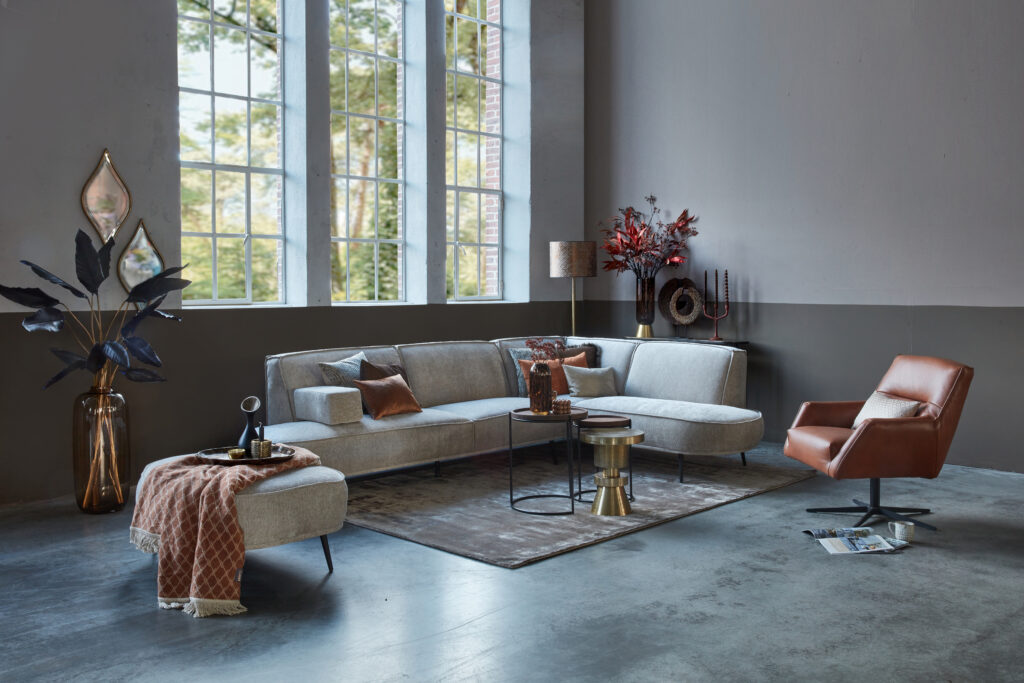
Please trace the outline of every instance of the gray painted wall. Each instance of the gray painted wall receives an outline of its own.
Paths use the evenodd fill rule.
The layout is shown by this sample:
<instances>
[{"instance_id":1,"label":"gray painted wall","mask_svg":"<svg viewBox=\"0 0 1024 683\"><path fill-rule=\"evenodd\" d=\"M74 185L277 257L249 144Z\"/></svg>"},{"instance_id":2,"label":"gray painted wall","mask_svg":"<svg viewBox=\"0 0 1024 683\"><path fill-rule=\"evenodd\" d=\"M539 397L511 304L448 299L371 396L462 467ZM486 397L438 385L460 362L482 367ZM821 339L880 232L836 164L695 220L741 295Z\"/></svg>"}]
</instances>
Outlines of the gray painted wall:
<instances>
[{"instance_id":1,"label":"gray painted wall","mask_svg":"<svg viewBox=\"0 0 1024 683\"><path fill-rule=\"evenodd\" d=\"M779 303L1024 306L1024 192L1024 50L1020 49L1024 4L1016 0L961 1L867 0L588 0L586 7L586 221L588 238L599 239L596 223L653 191L672 214L688 206L701 216L699 236L692 241L692 272L729 267L737 300ZM631 299L632 281L604 275L587 286L588 299Z\"/></svg>"}]
</instances>

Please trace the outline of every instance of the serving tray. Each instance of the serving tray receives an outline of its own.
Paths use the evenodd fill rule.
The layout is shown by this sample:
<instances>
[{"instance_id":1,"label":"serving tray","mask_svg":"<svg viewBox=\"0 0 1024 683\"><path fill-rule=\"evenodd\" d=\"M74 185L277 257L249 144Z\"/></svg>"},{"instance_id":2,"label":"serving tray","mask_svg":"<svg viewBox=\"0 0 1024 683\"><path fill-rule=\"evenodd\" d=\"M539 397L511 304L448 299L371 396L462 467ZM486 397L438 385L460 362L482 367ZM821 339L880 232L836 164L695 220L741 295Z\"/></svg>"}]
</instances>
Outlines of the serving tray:
<instances>
[{"instance_id":1,"label":"serving tray","mask_svg":"<svg viewBox=\"0 0 1024 683\"><path fill-rule=\"evenodd\" d=\"M196 454L204 463L228 466L241 465L261 465L274 464L288 461L294 456L295 452L293 448L277 444L273 444L271 457L265 458L255 458L249 457L237 459L231 459L227 452L235 446L219 447L202 450Z\"/></svg>"}]
</instances>

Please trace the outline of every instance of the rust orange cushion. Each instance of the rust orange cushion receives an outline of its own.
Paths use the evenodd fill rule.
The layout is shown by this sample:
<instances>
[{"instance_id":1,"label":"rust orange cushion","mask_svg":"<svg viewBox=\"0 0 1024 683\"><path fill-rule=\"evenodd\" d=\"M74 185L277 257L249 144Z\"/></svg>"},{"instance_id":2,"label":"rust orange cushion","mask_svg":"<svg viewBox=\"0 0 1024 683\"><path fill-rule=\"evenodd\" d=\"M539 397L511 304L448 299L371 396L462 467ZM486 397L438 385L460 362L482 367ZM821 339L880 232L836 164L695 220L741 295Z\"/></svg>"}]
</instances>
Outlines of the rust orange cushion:
<instances>
[{"instance_id":1,"label":"rust orange cushion","mask_svg":"<svg viewBox=\"0 0 1024 683\"><path fill-rule=\"evenodd\" d=\"M375 420L386 416L423 411L408 385L399 373L379 380L354 380L354 384L361 392L363 400L370 415Z\"/></svg>"},{"instance_id":2,"label":"rust orange cushion","mask_svg":"<svg viewBox=\"0 0 1024 683\"><path fill-rule=\"evenodd\" d=\"M569 394L568 383L562 366L567 365L584 368L588 367L585 352L574 356L562 359L553 359L537 361L527 360L518 360L526 382L527 393L529 393L530 383L530 368L535 361L548 365L551 372L552 388L558 395Z\"/></svg>"}]
</instances>

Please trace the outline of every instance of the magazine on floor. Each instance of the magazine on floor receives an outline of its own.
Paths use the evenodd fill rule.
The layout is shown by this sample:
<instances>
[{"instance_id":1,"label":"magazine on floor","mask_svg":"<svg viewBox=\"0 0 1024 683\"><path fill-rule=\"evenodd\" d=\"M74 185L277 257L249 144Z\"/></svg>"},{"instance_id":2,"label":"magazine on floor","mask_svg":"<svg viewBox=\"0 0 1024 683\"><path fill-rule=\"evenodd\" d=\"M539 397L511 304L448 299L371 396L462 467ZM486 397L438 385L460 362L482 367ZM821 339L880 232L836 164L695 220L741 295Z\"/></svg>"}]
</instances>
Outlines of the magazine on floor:
<instances>
[{"instance_id":1,"label":"magazine on floor","mask_svg":"<svg viewBox=\"0 0 1024 683\"><path fill-rule=\"evenodd\" d=\"M815 539L831 554L856 554L886 552L892 552L908 545L907 542L894 539L887 539L875 534L873 529L869 527L852 527L848 528L833 528L807 529L803 531Z\"/></svg>"}]
</instances>

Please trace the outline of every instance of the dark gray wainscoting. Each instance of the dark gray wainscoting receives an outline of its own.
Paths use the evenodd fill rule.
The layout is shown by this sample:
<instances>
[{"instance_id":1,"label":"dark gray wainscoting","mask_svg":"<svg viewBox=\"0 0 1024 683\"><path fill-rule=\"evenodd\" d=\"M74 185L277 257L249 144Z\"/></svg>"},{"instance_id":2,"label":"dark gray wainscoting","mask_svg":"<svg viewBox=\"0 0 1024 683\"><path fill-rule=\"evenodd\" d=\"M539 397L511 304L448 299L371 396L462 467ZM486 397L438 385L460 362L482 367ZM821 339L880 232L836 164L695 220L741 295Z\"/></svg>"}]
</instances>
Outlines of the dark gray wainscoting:
<instances>
[{"instance_id":1,"label":"dark gray wainscoting","mask_svg":"<svg viewBox=\"0 0 1024 683\"><path fill-rule=\"evenodd\" d=\"M264 357L269 354L317 348L462 339L486 339L527 334L555 334L568 331L569 302L519 304L460 304L417 306L377 306L184 310L182 322L148 320L140 330L162 357L167 383L147 384L117 383L128 400L134 478L148 462L174 454L235 442L243 426L238 404L245 395L264 395ZM47 349L52 346L73 347L66 334L28 333L19 326L23 314L0 314L0 368L0 433L4 442L0 458L0 504L49 498L72 493L71 452L72 400L88 387L89 377L82 372L71 376L44 392L40 388L61 366Z\"/></svg>"},{"instance_id":2,"label":"dark gray wainscoting","mask_svg":"<svg viewBox=\"0 0 1024 683\"><path fill-rule=\"evenodd\" d=\"M765 413L767 441L782 441L800 403L809 400L849 400L867 398L896 354L907 353L945 357L974 366L976 373L948 462L1024 473L1024 447L1017 431L1020 421L1020 396L1024 379L1024 308L974 307L820 305L733 303L730 316L719 324L721 337L749 340L748 405ZM635 335L634 303L621 301L586 301L579 330L585 334ZM712 334L707 319L687 331L673 327L659 316L654 334L668 336L683 335L707 338Z\"/></svg>"}]
</instances>

